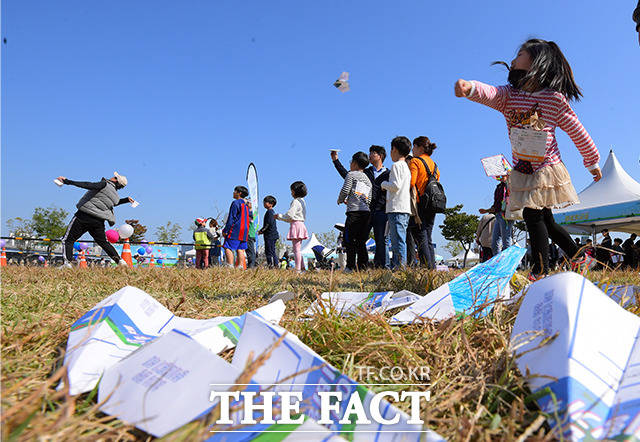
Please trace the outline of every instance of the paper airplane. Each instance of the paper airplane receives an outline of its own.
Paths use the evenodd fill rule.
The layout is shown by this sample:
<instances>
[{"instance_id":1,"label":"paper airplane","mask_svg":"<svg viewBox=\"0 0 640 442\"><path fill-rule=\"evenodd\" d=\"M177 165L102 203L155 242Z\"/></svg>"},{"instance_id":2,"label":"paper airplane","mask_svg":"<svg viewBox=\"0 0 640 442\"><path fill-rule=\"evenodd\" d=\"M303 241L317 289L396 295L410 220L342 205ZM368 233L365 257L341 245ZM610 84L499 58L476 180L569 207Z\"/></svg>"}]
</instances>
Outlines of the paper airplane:
<instances>
[{"instance_id":1,"label":"paper airplane","mask_svg":"<svg viewBox=\"0 0 640 442\"><path fill-rule=\"evenodd\" d=\"M139 289L128 285L102 301L73 324L68 339L64 362L68 369L70 394L74 395L92 390L97 383L105 369L111 366L145 344L175 328L190 336L214 354L236 345L244 322L244 315L239 317L220 317L204 320L199 320L177 317L151 296ZM284 312L285 307L281 300L255 310L266 320L279 322Z\"/></svg>"},{"instance_id":2,"label":"paper airplane","mask_svg":"<svg viewBox=\"0 0 640 442\"><path fill-rule=\"evenodd\" d=\"M162 437L196 419L206 416L219 401L211 401L210 391L227 391L234 385L242 370L227 362L184 334L174 330L155 340L106 370L99 387L98 402L104 402L100 409L104 413L114 416L156 437ZM304 440L319 441L343 441L339 437L307 417L301 425L254 425L238 428L243 415L242 410L231 414L235 423L224 427L219 425L212 429L220 431L205 440L210 441L250 441L260 436L267 437L275 434L285 441L298 440L302 432ZM240 390L258 392L265 389L255 383L235 387ZM241 431L226 430L231 427Z\"/></svg>"},{"instance_id":3,"label":"paper airplane","mask_svg":"<svg viewBox=\"0 0 640 442\"><path fill-rule=\"evenodd\" d=\"M366 313L381 313L394 308L404 307L412 304L421 299L423 297L406 290L398 292L324 292L320 297L320 301L316 300L303 314L307 316L332 312L336 313L342 316L353 315L362 315Z\"/></svg>"},{"instance_id":4,"label":"paper airplane","mask_svg":"<svg viewBox=\"0 0 640 442\"><path fill-rule=\"evenodd\" d=\"M636 440L640 435L640 345L640 318L625 310L588 280L575 273L563 273L547 277L532 284L525 295L516 319L511 337L511 346L518 355L517 364L521 373L529 373L528 382L542 411L553 418L557 415L561 423L550 421L551 427L556 429L555 439L562 437L568 440ZM542 340L551 337L550 341L540 346ZM544 389L554 394L544 394Z\"/></svg>"},{"instance_id":5,"label":"paper airplane","mask_svg":"<svg viewBox=\"0 0 640 442\"><path fill-rule=\"evenodd\" d=\"M344 397L359 395L371 424L361 424L353 422L341 425L338 421L343 418L348 402L342 400L340 408L334 415L333 424L326 427L338 434L344 433L351 441L419 441L426 434L426 441L440 441L444 439L432 431L422 429L422 425L408 423L409 416L385 400L380 401L379 412L384 419L400 418L396 424L377 424L370 414L369 406L374 395L367 387L351 379L329 364L297 337L279 326L267 323L256 315L248 314L240 340L235 350L232 363L236 368L244 367L250 357L254 358L269 348L285 333L282 343L274 349L270 357L256 371L253 381L261 385L275 385L275 391L301 392L305 407L300 411L318 422L321 418L320 408L317 398L320 391L341 391Z\"/></svg>"},{"instance_id":6,"label":"paper airplane","mask_svg":"<svg viewBox=\"0 0 640 442\"><path fill-rule=\"evenodd\" d=\"M333 83L334 86L342 92L346 92L350 90L349 82L349 73L347 72L342 72L342 73L338 79Z\"/></svg>"},{"instance_id":7,"label":"paper airplane","mask_svg":"<svg viewBox=\"0 0 640 442\"><path fill-rule=\"evenodd\" d=\"M527 249L517 246L512 246L485 262L477 265L423 297L412 305L391 318L390 324L405 324L420 321L420 318L436 320L443 320L453 316L458 312L469 314L473 312L480 306L500 298L509 298L509 282L525 253ZM488 306L478 313L483 315L488 313L492 307Z\"/></svg>"}]
</instances>

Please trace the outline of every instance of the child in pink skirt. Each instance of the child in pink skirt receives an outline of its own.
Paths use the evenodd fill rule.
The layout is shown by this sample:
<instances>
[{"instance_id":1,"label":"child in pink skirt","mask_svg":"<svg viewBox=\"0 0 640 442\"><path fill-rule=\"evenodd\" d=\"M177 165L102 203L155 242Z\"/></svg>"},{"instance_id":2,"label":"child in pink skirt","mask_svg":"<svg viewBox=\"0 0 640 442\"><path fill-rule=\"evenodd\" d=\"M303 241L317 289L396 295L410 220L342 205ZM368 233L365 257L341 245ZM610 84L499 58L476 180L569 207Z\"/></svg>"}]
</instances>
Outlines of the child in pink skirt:
<instances>
[{"instance_id":1,"label":"child in pink skirt","mask_svg":"<svg viewBox=\"0 0 640 442\"><path fill-rule=\"evenodd\" d=\"M298 272L302 271L303 267L303 261L301 251L301 245L302 241L308 238L308 233L304 223L306 216L306 206L304 198L307 194L307 189L305 184L301 181L295 181L290 187L293 199L289 209L285 214L277 214L275 218L290 223L287 239L292 241L293 250L295 261L295 267Z\"/></svg>"}]
</instances>

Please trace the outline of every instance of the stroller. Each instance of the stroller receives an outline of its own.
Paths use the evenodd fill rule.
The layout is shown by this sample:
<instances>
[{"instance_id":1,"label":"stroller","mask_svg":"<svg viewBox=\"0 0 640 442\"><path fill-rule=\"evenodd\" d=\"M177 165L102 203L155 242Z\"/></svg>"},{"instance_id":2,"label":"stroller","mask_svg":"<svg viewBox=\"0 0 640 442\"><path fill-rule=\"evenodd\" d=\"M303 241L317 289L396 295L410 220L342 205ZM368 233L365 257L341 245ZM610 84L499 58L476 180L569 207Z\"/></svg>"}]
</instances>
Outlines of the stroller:
<instances>
[{"instance_id":1,"label":"stroller","mask_svg":"<svg viewBox=\"0 0 640 442\"><path fill-rule=\"evenodd\" d=\"M336 250L332 249L328 249L320 245L316 245L311 248L315 256L316 262L316 268L319 269L331 270L336 264L331 261L327 258Z\"/></svg>"}]
</instances>

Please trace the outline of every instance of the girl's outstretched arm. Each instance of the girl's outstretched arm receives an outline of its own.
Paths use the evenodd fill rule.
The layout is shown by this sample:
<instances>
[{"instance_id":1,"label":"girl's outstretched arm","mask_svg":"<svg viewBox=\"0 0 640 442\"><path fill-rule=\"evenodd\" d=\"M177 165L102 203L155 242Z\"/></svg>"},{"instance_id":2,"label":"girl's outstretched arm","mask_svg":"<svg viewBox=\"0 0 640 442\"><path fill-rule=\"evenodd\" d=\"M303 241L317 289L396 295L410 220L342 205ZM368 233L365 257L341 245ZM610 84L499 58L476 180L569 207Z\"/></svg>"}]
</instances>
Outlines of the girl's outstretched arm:
<instances>
[{"instance_id":1,"label":"girl's outstretched arm","mask_svg":"<svg viewBox=\"0 0 640 442\"><path fill-rule=\"evenodd\" d=\"M509 95L509 86L501 86L497 87L485 84L478 81L469 81L460 79L455 83L454 90L456 97L465 97L471 100L493 108L501 112L504 112L506 101Z\"/></svg>"},{"instance_id":2,"label":"girl's outstretched arm","mask_svg":"<svg viewBox=\"0 0 640 442\"><path fill-rule=\"evenodd\" d=\"M569 135L583 158L583 165L593 174L595 182L599 180L601 176L599 165L600 156L597 148L593 140L588 133L579 120L577 116L570 106L566 98L560 94L558 94L560 101L558 109L558 126Z\"/></svg>"}]
</instances>

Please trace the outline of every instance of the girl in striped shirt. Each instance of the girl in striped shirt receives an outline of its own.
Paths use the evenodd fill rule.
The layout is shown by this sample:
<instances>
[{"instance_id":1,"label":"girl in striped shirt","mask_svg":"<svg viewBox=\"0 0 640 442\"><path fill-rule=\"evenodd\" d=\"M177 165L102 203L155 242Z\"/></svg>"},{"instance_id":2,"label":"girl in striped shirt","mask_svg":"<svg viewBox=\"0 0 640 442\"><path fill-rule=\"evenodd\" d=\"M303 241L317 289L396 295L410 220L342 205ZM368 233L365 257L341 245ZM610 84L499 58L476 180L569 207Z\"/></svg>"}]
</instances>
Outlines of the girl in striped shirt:
<instances>
[{"instance_id":1,"label":"girl in striped shirt","mask_svg":"<svg viewBox=\"0 0 640 442\"><path fill-rule=\"evenodd\" d=\"M513 212L521 210L531 239L532 253L534 258L531 279L537 279L549 272L549 236L569 257L574 257L578 251L578 247L564 228L555 223L551 209L565 207L579 202L567 170L562 162L555 135L556 126L565 131L573 141L583 158L583 163L597 182L601 177L599 166L599 154L595 144L569 105L569 99L579 100L581 93L573 77L571 67L557 45L551 41L532 39L522 45L517 56L511 63L509 75L509 85L495 87L476 81L458 80L455 85L455 95L489 106L501 112L505 117L512 146L514 168L509 179L510 197L507 210Z\"/></svg>"}]
</instances>

